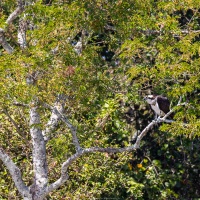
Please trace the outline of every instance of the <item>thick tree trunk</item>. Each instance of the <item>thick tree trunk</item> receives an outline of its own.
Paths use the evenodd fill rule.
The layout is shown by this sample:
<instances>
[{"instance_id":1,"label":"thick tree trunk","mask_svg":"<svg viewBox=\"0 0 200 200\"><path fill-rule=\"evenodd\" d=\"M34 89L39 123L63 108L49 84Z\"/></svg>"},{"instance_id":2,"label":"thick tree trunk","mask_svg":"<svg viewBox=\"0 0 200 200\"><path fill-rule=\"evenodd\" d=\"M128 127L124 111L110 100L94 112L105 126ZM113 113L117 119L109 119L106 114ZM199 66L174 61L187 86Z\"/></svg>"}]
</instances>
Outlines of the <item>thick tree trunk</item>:
<instances>
[{"instance_id":1,"label":"thick tree trunk","mask_svg":"<svg viewBox=\"0 0 200 200\"><path fill-rule=\"evenodd\" d=\"M43 193L46 188L48 180L47 173L46 151L46 147L45 143L40 126L41 126L39 113L37 111L37 107L34 103L31 105L30 112L30 131L32 140L33 150L33 162L34 178L34 182L32 186L31 187L31 193L33 194L34 200L38 199L39 200Z\"/></svg>"}]
</instances>

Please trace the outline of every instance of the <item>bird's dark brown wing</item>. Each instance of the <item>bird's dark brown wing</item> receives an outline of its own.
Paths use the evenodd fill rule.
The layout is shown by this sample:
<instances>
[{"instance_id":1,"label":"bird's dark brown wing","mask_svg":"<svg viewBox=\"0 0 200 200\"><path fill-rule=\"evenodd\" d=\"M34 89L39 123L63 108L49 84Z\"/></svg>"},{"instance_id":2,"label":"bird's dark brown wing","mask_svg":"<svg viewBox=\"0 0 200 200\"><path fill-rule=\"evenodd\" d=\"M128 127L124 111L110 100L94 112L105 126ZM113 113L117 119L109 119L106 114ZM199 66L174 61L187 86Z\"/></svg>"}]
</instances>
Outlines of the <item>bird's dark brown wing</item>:
<instances>
[{"instance_id":1,"label":"bird's dark brown wing","mask_svg":"<svg viewBox=\"0 0 200 200\"><path fill-rule=\"evenodd\" d=\"M159 106L160 110L162 110L165 114L169 112L170 110L170 102L167 98L162 96L158 96L157 98L157 102Z\"/></svg>"}]
</instances>

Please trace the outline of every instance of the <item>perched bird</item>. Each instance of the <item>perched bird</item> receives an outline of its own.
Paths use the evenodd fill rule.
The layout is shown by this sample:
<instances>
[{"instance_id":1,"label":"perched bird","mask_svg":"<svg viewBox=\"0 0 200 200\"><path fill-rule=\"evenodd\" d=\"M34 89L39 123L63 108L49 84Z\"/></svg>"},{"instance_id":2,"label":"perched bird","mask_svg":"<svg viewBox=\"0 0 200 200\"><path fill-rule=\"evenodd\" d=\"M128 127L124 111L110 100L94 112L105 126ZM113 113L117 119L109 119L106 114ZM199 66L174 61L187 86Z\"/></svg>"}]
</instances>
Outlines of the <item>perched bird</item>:
<instances>
[{"instance_id":1,"label":"perched bird","mask_svg":"<svg viewBox=\"0 0 200 200\"><path fill-rule=\"evenodd\" d=\"M83 52L82 51L83 46L82 41L78 41L74 47L75 52L79 55Z\"/></svg>"},{"instance_id":2,"label":"perched bird","mask_svg":"<svg viewBox=\"0 0 200 200\"><path fill-rule=\"evenodd\" d=\"M170 102L167 97L166 97L159 95L147 95L144 99L151 107L151 109L155 112L156 116L157 119L157 116L163 117L164 116L170 111Z\"/></svg>"}]
</instances>

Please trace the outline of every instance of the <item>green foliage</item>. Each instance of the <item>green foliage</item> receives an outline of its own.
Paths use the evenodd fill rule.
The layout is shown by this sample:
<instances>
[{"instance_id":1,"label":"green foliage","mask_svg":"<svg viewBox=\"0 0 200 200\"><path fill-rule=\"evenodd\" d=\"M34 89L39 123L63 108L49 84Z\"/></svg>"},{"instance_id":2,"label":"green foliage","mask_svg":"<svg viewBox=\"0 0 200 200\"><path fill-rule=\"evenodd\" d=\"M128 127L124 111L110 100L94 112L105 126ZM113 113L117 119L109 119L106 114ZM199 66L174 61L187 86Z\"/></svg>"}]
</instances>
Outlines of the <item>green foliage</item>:
<instances>
[{"instance_id":1,"label":"green foliage","mask_svg":"<svg viewBox=\"0 0 200 200\"><path fill-rule=\"evenodd\" d=\"M29 108L13 106L14 102L29 104L36 96L40 103L41 127L45 127L51 112L41 106L45 103L53 105L58 95L63 94L68 97L65 103L66 114L73 125L77 127L79 140L83 147L99 146L104 147L112 146L119 147L129 146L131 135L136 131L141 131L153 118L151 113L140 99L149 92L167 95L171 101L171 106L175 110L174 123L170 124L164 124L151 130L143 140L139 151L123 154L102 154L96 153L82 157L72 164L69 169L70 179L64 186L49 195L48 199L83 199L106 198L133 199L186 199L195 198L200 195L198 175L200 163L199 141L200 131L200 88L199 47L200 13L198 9L200 5L199 0L169 1L157 1L147 0L143 1L115 0L110 1L90 0L79 1L75 0L65 1L56 0L47 5L42 1L38 1L27 7L22 15L33 27L27 30L27 38L28 48L21 50L17 43L18 22L20 15L8 28L5 22L10 13L15 9L16 1L0 1L0 28L6 28L5 35L7 40L15 50L13 54L8 54L4 49L0 47L0 143L23 171L23 178L27 184L31 185L32 177L31 143L24 140L23 135L30 142L29 127ZM75 151L69 130L64 124L60 123L52 139L47 145L50 182L54 181L59 177L61 164ZM20 199L12 181L1 162L0 165L0 199ZM75 53L74 46L81 36L83 43L83 51L79 56ZM28 86L26 78L38 71L34 84ZM6 109L23 134L21 136L16 127L2 109ZM109 52L115 54L109 61L105 58ZM133 108L129 117L126 112L130 107ZM183 105L176 106L181 96Z\"/></svg>"}]
</instances>

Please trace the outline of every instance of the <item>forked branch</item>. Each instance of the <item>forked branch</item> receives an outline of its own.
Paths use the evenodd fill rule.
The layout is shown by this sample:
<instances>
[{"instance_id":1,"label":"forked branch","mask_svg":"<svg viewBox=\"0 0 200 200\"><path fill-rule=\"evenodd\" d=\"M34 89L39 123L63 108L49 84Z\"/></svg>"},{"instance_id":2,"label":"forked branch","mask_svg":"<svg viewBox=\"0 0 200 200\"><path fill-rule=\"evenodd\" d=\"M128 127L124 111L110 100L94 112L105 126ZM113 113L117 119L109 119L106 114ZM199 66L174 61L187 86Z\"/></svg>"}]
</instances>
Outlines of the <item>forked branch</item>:
<instances>
[{"instance_id":1,"label":"forked branch","mask_svg":"<svg viewBox=\"0 0 200 200\"><path fill-rule=\"evenodd\" d=\"M24 198L28 197L27 198L31 199L31 198L28 188L24 183L22 179L21 171L20 170L15 164L12 160L7 153L6 154L0 146L0 160L2 160L2 161L7 168L9 170L10 174L11 175L16 187L22 196Z\"/></svg>"},{"instance_id":2,"label":"forked branch","mask_svg":"<svg viewBox=\"0 0 200 200\"><path fill-rule=\"evenodd\" d=\"M148 132L150 130L154 127L153 126L159 123L165 122L166 123L171 123L175 121L167 119L174 110L175 109L171 109L166 115L161 118L160 116L157 120L154 120L146 126L143 130L138 136L136 141L135 144L132 145L124 148L115 148L107 147L109 148L95 147L85 148L81 149L75 153L75 154L70 157L62 164L61 171L61 175L59 179L48 187L46 192L50 192L59 187L68 179L68 175L67 170L68 172L68 167L76 160L80 157L85 154L97 152L108 153L118 153L129 152L137 149L140 147L140 143L143 138ZM185 103L181 103L182 98L181 97L177 105L177 106L184 105L185 105ZM66 120L66 124L73 127L68 121L69 120ZM63 115L62 119L65 120L65 118ZM81 146L78 143L79 147ZM73 130L72 128L72 130L70 129L72 132Z\"/></svg>"},{"instance_id":3,"label":"forked branch","mask_svg":"<svg viewBox=\"0 0 200 200\"><path fill-rule=\"evenodd\" d=\"M24 1L22 0L18 0L17 3L17 7L8 17L6 21L6 24L9 25L24 11ZM2 45L2 46L5 50L6 51L10 54L14 52L14 50L12 46L7 42L5 35L6 30L2 28L0 28L0 45Z\"/></svg>"},{"instance_id":4,"label":"forked branch","mask_svg":"<svg viewBox=\"0 0 200 200\"><path fill-rule=\"evenodd\" d=\"M73 145L74 143L77 152L81 150L81 148L78 140L76 127L72 125L67 117L67 116L60 112L58 111L60 110L56 109L54 111L61 119L67 126L70 130L72 135Z\"/></svg>"},{"instance_id":5,"label":"forked branch","mask_svg":"<svg viewBox=\"0 0 200 200\"><path fill-rule=\"evenodd\" d=\"M7 25L8 24L12 23L23 11L24 9L24 4L23 0L18 0L17 3L18 1L17 6L17 8L11 13L6 21Z\"/></svg>"},{"instance_id":6,"label":"forked branch","mask_svg":"<svg viewBox=\"0 0 200 200\"><path fill-rule=\"evenodd\" d=\"M171 109L164 117L160 117L148 124L138 136L136 142L132 145L127 147L121 148L114 148L110 147L106 148L99 147L81 148L76 134L76 130L72 124L71 124L66 116L56 108L53 109L54 114L58 116L68 126L72 133L73 138L73 142L76 148L76 153L71 156L62 164L61 169L61 173L60 178L51 184L47 185L48 179L47 172L45 143L40 126L40 122L39 115L37 111L37 106L33 104L30 109L30 129L33 145L33 161L35 176L35 187L32 186L33 191L29 191L27 187L22 180L21 176L21 172L7 154L0 147L0 158L9 170L12 177L19 191L23 195L24 199L30 195L30 193L36 192L40 189L40 200L47 195L52 191L55 190L65 183L69 179L68 172L68 168L72 163L85 154L98 152L107 153L118 153L129 152L138 149L143 138L153 126L159 123L165 122L166 123L171 123L174 121L166 118L175 110ZM177 106L181 105L181 98Z\"/></svg>"}]
</instances>

